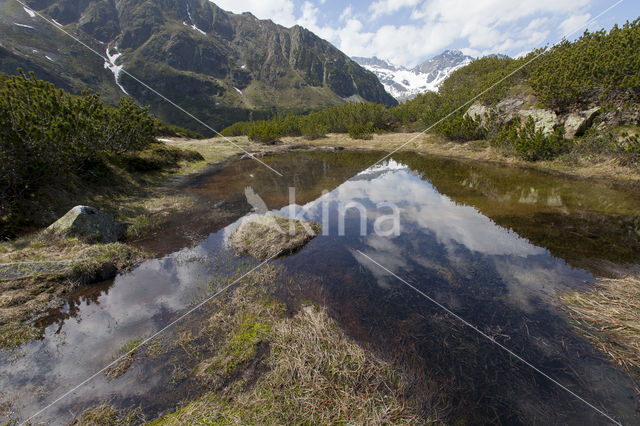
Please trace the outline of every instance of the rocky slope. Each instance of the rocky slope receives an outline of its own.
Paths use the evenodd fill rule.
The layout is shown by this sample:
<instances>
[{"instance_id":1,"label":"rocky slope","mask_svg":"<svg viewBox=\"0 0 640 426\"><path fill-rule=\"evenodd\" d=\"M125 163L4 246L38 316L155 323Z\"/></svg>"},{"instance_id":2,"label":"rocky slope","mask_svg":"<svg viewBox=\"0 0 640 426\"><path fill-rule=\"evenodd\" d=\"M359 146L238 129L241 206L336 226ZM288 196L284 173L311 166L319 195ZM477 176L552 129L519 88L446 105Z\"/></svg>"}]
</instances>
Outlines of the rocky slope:
<instances>
[{"instance_id":1,"label":"rocky slope","mask_svg":"<svg viewBox=\"0 0 640 426\"><path fill-rule=\"evenodd\" d=\"M465 55L461 52L448 50L430 59L411 69L394 65L389 62L376 57L370 58L354 57L353 60L375 74L390 94L400 101L413 98L418 94L430 91L437 91L440 84L452 73L456 70L463 67L471 62L473 58Z\"/></svg>"},{"instance_id":2,"label":"rocky slope","mask_svg":"<svg viewBox=\"0 0 640 426\"><path fill-rule=\"evenodd\" d=\"M285 28L270 21L259 20L249 13L239 15L227 12L206 0L28 0L29 9L12 0L0 0L0 72L15 73L17 67L35 71L37 77L54 82L58 86L76 93L88 87L104 94L106 100L114 102L126 92L140 102L151 105L153 111L164 120L193 128L194 122L122 72L123 69L141 79L215 128L221 128L238 120L267 116L276 111L308 111L352 101L368 101L391 105L396 103L374 76L327 42L302 27ZM75 34L108 60L102 60L35 15L34 10L49 17L66 30Z\"/></svg>"}]
</instances>

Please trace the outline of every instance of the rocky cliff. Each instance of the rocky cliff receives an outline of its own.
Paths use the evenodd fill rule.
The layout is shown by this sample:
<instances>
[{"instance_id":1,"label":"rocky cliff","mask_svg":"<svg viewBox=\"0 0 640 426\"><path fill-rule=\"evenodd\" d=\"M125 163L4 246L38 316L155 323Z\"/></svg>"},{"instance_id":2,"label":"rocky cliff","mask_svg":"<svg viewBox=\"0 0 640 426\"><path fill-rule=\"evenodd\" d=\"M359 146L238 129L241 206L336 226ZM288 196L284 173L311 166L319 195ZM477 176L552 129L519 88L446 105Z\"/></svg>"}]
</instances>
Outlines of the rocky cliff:
<instances>
[{"instance_id":1,"label":"rocky cliff","mask_svg":"<svg viewBox=\"0 0 640 426\"><path fill-rule=\"evenodd\" d=\"M391 105L396 103L372 73L364 69L333 46L302 27L287 28L259 19L248 13L238 15L224 11L208 0L29 0L27 9L13 0L0 0L0 27L3 37L0 41L0 71L14 73L19 66L72 92L90 88L104 94L106 100L113 102L125 92L141 103L150 104L154 112L166 121L195 128L193 121L129 77L130 73L184 107L215 128L221 128L238 120L263 117L277 112L304 112L353 101L367 101ZM43 14L68 31L75 34L108 60L103 61L33 13Z\"/></svg>"}]
</instances>

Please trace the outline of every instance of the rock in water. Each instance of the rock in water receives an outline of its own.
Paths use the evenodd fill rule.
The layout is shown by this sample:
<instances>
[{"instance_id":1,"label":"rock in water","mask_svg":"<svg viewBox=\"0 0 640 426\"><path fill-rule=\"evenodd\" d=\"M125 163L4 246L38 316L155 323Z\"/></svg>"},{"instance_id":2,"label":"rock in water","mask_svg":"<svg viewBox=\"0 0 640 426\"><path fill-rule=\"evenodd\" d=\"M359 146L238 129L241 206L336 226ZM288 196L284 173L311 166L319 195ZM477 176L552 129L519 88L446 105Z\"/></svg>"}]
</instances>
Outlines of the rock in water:
<instances>
[{"instance_id":1,"label":"rock in water","mask_svg":"<svg viewBox=\"0 0 640 426\"><path fill-rule=\"evenodd\" d=\"M263 215L250 218L242 222L231 238L231 246L238 255L248 255L258 260L264 260L293 253L300 249L320 233L321 228L318 224L268 215Z\"/></svg>"},{"instance_id":2,"label":"rock in water","mask_svg":"<svg viewBox=\"0 0 640 426\"><path fill-rule=\"evenodd\" d=\"M126 225L116 221L109 215L94 208L86 206L76 206L47 228L45 232L49 232L57 235L73 237L77 237L87 242L100 242L113 243L123 238L126 230Z\"/></svg>"}]
</instances>

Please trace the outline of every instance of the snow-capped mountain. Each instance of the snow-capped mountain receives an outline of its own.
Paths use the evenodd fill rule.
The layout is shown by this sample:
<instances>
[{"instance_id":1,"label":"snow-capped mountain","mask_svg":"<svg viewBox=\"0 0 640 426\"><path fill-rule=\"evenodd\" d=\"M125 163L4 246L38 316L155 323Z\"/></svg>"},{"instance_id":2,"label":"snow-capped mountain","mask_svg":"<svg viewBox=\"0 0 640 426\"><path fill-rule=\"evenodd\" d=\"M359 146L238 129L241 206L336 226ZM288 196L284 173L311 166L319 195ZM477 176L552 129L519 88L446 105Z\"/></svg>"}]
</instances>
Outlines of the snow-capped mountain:
<instances>
[{"instance_id":1,"label":"snow-capped mountain","mask_svg":"<svg viewBox=\"0 0 640 426\"><path fill-rule=\"evenodd\" d=\"M400 101L412 98L421 93L438 90L439 85L454 71L470 63L474 58L455 50L448 50L424 62L412 69L394 65L387 61L375 57L371 58L353 57L352 59L362 66L375 74L384 86L388 93Z\"/></svg>"}]
</instances>

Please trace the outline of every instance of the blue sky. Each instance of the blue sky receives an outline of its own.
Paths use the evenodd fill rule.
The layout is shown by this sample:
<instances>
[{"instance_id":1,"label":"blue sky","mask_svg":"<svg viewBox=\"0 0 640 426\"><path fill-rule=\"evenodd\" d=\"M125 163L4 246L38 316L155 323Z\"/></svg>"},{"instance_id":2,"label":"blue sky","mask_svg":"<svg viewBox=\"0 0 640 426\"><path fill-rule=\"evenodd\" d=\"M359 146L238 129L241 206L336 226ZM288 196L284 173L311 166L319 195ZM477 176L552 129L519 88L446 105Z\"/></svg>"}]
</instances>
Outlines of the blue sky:
<instances>
[{"instance_id":1,"label":"blue sky","mask_svg":"<svg viewBox=\"0 0 640 426\"><path fill-rule=\"evenodd\" d=\"M606 9L616 4L617 0L379 0L372 1L303 0L215 0L216 5L236 13L249 11L261 19L270 19L287 27L297 24L304 26L335 45L350 56L377 56L399 65L412 66L447 49L459 49L473 57L491 53L500 53L516 56L537 47L558 42L562 37L571 33L567 38L572 39L582 34L587 23L589 29L607 28L640 17L640 0L625 0L609 11L598 17Z\"/></svg>"}]
</instances>

